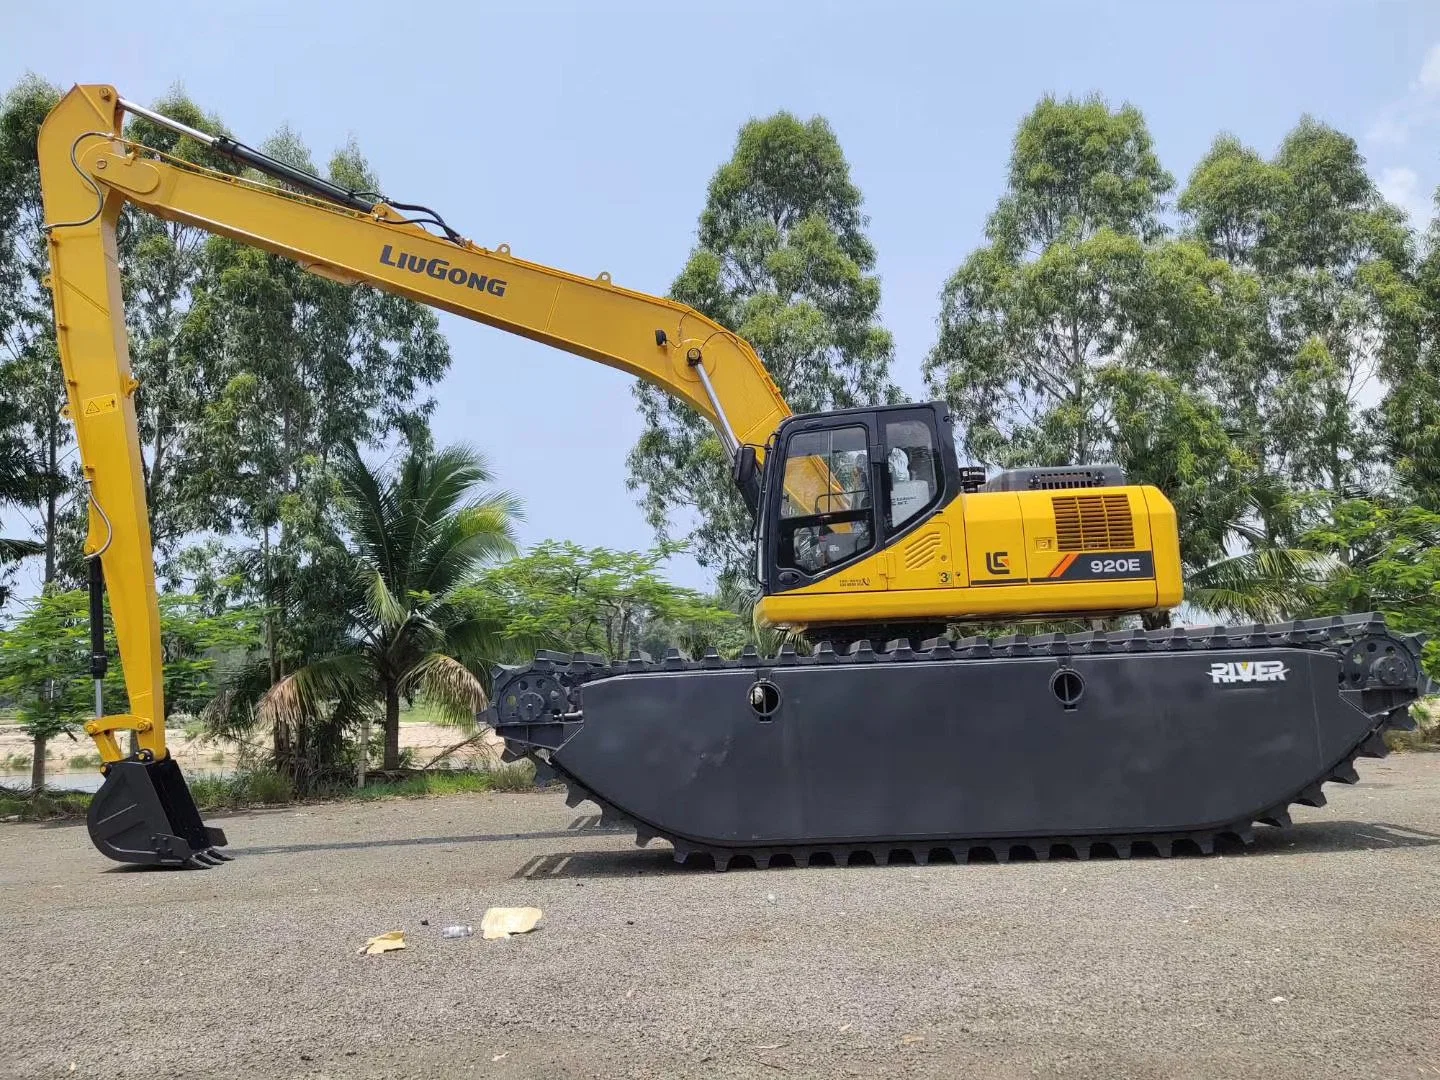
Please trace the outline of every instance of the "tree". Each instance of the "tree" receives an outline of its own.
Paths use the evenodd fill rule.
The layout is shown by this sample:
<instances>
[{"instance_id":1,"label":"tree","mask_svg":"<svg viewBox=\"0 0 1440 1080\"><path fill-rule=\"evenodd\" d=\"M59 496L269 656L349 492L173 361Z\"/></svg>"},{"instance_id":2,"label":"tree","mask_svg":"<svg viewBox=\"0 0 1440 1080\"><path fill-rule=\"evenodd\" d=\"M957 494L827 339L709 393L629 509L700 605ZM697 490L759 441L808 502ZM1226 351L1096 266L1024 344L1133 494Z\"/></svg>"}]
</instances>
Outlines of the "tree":
<instances>
[{"instance_id":1,"label":"tree","mask_svg":"<svg viewBox=\"0 0 1440 1080\"><path fill-rule=\"evenodd\" d=\"M890 377L893 343L878 321L880 287L859 193L834 132L822 117L804 121L784 112L743 125L733 155L711 180L694 250L671 290L672 297L697 309L750 341L793 410L806 413L897 399ZM722 447L710 426L682 403L646 383L634 388L645 429L629 457L629 487L640 492L647 519L662 540L683 528L698 562L725 577L743 576L750 563L751 519L731 484Z\"/></svg>"},{"instance_id":2,"label":"tree","mask_svg":"<svg viewBox=\"0 0 1440 1080\"><path fill-rule=\"evenodd\" d=\"M257 601L274 615L267 624L266 647L272 683L333 645L329 632L337 629L324 604L317 604L315 559L324 557L332 525L336 458L347 445L377 446L398 434L415 446L429 445L428 416L435 404L422 393L448 370L451 354L432 310L366 287L350 288L309 274L293 262L214 236L205 245L205 307L201 318L219 369L212 380L218 388L200 420L203 430L181 489L193 505L203 506L206 526L241 538L225 552L219 574L253 582ZM378 185L353 143L332 157L329 178L348 187L374 190ZM266 144L266 151L301 168L313 170L307 150L293 133L284 132ZM182 565L194 572L193 558Z\"/></svg>"},{"instance_id":3,"label":"tree","mask_svg":"<svg viewBox=\"0 0 1440 1080\"><path fill-rule=\"evenodd\" d=\"M72 732L93 714L94 696L89 661L88 593L84 590L59 591L50 588L28 604L22 616L0 636L0 695L14 702L20 722L33 739L32 787L38 790L44 786L47 745L53 738ZM223 655L243 654L258 643L258 612L239 609L216 615L205 612L192 596L168 595L161 598L161 626L167 717L178 711L197 711L218 692L228 673L221 664ZM112 703L124 698L123 676L118 664L110 664L104 683L105 697Z\"/></svg>"},{"instance_id":4,"label":"tree","mask_svg":"<svg viewBox=\"0 0 1440 1080\"><path fill-rule=\"evenodd\" d=\"M20 419L10 425L11 433L26 444L30 461L21 501L38 505L40 540L44 558L43 581L54 582L65 564L76 562L75 518L83 516L84 506L74 506L69 497L78 489L78 473L73 463L65 463L74 438L69 424L60 414L67 397L59 364L49 297L41 282L48 271L36 146L40 123L59 98L59 90L35 76L25 76L0 102L0 393Z\"/></svg>"},{"instance_id":5,"label":"tree","mask_svg":"<svg viewBox=\"0 0 1440 1080\"><path fill-rule=\"evenodd\" d=\"M1247 320L1246 338L1221 372L1220 387L1232 426L1253 433L1262 467L1297 489L1320 488L1338 499L1376 478L1376 429L1364 404L1376 377L1394 371L1393 336L1385 332L1384 286L1408 271L1414 254L1402 213L1380 196L1351 137L1304 117L1268 162L1230 136L1221 136L1194 171L1177 205L1189 217L1191 235L1250 282L1256 298L1255 315Z\"/></svg>"},{"instance_id":6,"label":"tree","mask_svg":"<svg viewBox=\"0 0 1440 1080\"><path fill-rule=\"evenodd\" d=\"M37 483L41 471L30 452L23 433L23 422L16 403L0 396L0 507L28 503L36 495ZM20 559L42 553L44 546L28 538L0 536L0 609L9 601L14 566Z\"/></svg>"},{"instance_id":7,"label":"tree","mask_svg":"<svg viewBox=\"0 0 1440 1080\"><path fill-rule=\"evenodd\" d=\"M1440 557L1440 514L1418 506L1397 504L1381 499L1350 499L1335 505L1325 519L1301 538L1307 548L1331 556L1331 571L1321 584L1310 610L1316 616L1376 611L1385 615L1388 625L1397 630L1424 633L1429 639L1424 654L1431 677L1440 676Z\"/></svg>"},{"instance_id":8,"label":"tree","mask_svg":"<svg viewBox=\"0 0 1440 1080\"><path fill-rule=\"evenodd\" d=\"M347 649L309 663L274 683L261 702L260 719L290 725L338 704L363 725L378 707L383 721L385 770L398 768L401 698L416 692L460 720L470 720L485 705L485 664L507 655L502 630L495 623L457 603L457 597L486 561L514 551L513 522L519 511L518 501L506 492L475 492L492 478L481 456L460 446L436 452L412 448L397 469L373 471L352 446L338 453L334 464L341 495L337 508L350 549L350 579L342 593L327 600L349 612Z\"/></svg>"},{"instance_id":9,"label":"tree","mask_svg":"<svg viewBox=\"0 0 1440 1080\"><path fill-rule=\"evenodd\" d=\"M660 565L678 549L668 544L644 553L581 547L570 542L547 542L518 557L487 569L464 595L464 602L475 612L503 624L512 637L548 642L563 650L600 653L611 659L624 659L634 650L659 651L673 644L692 648L702 638L707 644L739 623L735 615L697 592L670 583L660 575Z\"/></svg>"},{"instance_id":10,"label":"tree","mask_svg":"<svg viewBox=\"0 0 1440 1080\"><path fill-rule=\"evenodd\" d=\"M212 280L207 263L208 233L192 225L167 221L128 207L118 229L131 365L140 384L135 399L152 539L163 567L189 534L216 524L215 506L230 491L225 479L199 467L207 455L206 411L222 390L223 365L218 363L221 345L210 291ZM169 157L226 173L237 172L235 163L193 139L136 116L126 127L127 137ZM229 133L218 117L205 112L177 87L153 104L154 110L213 136Z\"/></svg>"},{"instance_id":11,"label":"tree","mask_svg":"<svg viewBox=\"0 0 1440 1080\"><path fill-rule=\"evenodd\" d=\"M1380 406L1382 438L1387 460L1400 479L1427 509L1440 511L1440 217L1433 219L1424 239L1423 251L1412 274L1388 262L1371 263L1366 281L1380 305L1383 323L1382 373L1389 389ZM1435 204L1440 207L1440 190Z\"/></svg>"},{"instance_id":12,"label":"tree","mask_svg":"<svg viewBox=\"0 0 1440 1080\"><path fill-rule=\"evenodd\" d=\"M1010 159L1007 190L987 222L987 242L959 267L942 290L939 336L923 367L932 392L945 395L955 412L969 456L990 466L1051 465L1117 460L1136 482L1155 483L1182 504L1182 551L1188 565L1199 566L1223 549L1226 534L1244 506L1242 477L1251 466L1207 387L1242 333L1237 322L1254 307L1248 284L1200 246L1167 238L1161 213L1173 179L1160 165L1142 115L1130 105L1114 110L1097 96L1081 101L1045 97L1019 125Z\"/></svg>"}]
</instances>

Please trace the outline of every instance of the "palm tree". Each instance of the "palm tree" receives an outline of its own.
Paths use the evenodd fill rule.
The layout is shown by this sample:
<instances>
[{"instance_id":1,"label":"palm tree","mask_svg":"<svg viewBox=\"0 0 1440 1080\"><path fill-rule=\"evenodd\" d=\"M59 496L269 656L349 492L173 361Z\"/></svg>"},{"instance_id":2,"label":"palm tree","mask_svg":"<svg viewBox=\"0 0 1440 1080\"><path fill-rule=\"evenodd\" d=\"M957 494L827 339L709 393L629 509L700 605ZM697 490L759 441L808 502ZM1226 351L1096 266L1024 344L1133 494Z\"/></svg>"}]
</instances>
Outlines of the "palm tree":
<instances>
[{"instance_id":1,"label":"palm tree","mask_svg":"<svg viewBox=\"0 0 1440 1080\"><path fill-rule=\"evenodd\" d=\"M1217 560L1188 574L1185 586L1186 606L1212 616L1260 622L1282 621L1308 611L1320 594L1322 582L1336 571L1337 560L1327 554L1301 548L1261 547Z\"/></svg>"},{"instance_id":2,"label":"palm tree","mask_svg":"<svg viewBox=\"0 0 1440 1080\"><path fill-rule=\"evenodd\" d=\"M260 703L261 720L294 725L307 716L341 713L362 718L361 776L369 718L378 713L384 720L384 769L398 768L401 699L421 697L457 722L470 723L486 703L485 667L515 648L502 635L502 624L456 604L456 592L471 581L482 563L515 553L513 522L521 513L517 498L506 492L476 492L492 478L483 458L465 446L436 451L412 448L397 469L371 470L352 446L341 455L337 470L342 496L340 514L353 566L350 595L341 599L348 607L351 627L347 649L302 667L271 686Z\"/></svg>"}]
</instances>

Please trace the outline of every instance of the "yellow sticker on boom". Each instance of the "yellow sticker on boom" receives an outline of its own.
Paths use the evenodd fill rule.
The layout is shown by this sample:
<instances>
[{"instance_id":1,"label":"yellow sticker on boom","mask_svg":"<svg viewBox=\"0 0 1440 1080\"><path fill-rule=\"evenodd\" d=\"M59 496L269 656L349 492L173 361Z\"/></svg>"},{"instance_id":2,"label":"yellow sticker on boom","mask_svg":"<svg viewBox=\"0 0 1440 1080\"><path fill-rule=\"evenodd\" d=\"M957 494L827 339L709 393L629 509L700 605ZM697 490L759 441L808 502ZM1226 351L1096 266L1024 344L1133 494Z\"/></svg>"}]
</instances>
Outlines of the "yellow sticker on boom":
<instances>
[{"instance_id":1,"label":"yellow sticker on boom","mask_svg":"<svg viewBox=\"0 0 1440 1080\"><path fill-rule=\"evenodd\" d=\"M83 402L83 416L91 417L115 410L117 406L117 395L113 394L95 396L87 399Z\"/></svg>"}]
</instances>

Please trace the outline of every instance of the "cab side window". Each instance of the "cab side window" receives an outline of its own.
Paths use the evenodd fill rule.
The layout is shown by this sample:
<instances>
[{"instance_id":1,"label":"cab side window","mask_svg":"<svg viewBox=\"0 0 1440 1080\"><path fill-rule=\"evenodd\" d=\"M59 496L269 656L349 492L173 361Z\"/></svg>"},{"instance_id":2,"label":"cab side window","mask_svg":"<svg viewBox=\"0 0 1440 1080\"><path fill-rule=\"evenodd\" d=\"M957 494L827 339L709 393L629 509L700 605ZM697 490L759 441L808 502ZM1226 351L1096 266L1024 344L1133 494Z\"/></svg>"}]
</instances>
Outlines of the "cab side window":
<instances>
[{"instance_id":1,"label":"cab side window","mask_svg":"<svg viewBox=\"0 0 1440 1080\"><path fill-rule=\"evenodd\" d=\"M885 503L887 532L892 534L901 531L921 514L935 505L941 493L941 462L932 425L925 420L917 417L890 420L885 423L886 468L887 478Z\"/></svg>"}]
</instances>

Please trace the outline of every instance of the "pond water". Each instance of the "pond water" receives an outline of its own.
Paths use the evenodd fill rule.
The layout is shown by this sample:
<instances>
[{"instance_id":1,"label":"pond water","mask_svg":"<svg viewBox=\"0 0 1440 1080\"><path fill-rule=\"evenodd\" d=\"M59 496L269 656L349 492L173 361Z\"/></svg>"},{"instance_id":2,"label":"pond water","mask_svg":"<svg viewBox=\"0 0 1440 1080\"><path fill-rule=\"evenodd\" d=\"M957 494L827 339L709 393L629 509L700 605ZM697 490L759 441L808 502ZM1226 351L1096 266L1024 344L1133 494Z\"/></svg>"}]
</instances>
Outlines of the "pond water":
<instances>
[{"instance_id":1,"label":"pond water","mask_svg":"<svg viewBox=\"0 0 1440 1080\"><path fill-rule=\"evenodd\" d=\"M82 770L47 770L46 779L46 788L54 790L92 792L97 791L104 778L96 768ZM0 786L12 789L28 789L31 777L30 770L20 771L0 771Z\"/></svg>"}]
</instances>

